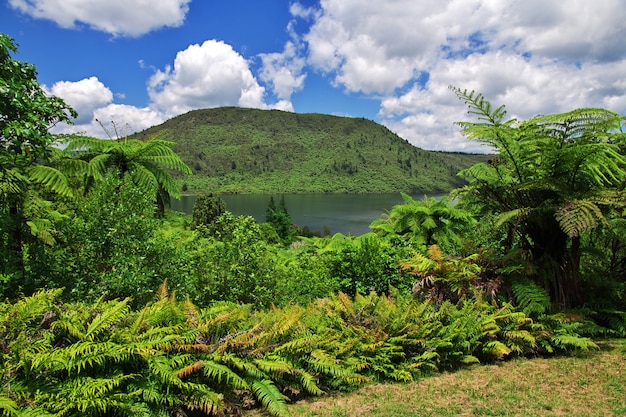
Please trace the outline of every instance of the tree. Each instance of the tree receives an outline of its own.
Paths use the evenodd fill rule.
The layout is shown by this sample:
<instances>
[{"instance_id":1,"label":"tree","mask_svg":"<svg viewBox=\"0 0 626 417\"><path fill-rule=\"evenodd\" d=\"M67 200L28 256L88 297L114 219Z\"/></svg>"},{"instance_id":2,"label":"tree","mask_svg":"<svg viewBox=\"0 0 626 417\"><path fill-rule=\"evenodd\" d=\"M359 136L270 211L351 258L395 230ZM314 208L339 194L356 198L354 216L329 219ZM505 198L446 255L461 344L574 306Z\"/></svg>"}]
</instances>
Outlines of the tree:
<instances>
[{"instance_id":1,"label":"tree","mask_svg":"<svg viewBox=\"0 0 626 417\"><path fill-rule=\"evenodd\" d=\"M196 200L193 207L192 216L193 220L192 227L197 228L200 226L204 226L210 229L217 219L219 217L226 211L226 206L224 201L219 197L212 194L206 195L199 195Z\"/></svg>"},{"instance_id":2,"label":"tree","mask_svg":"<svg viewBox=\"0 0 626 417\"><path fill-rule=\"evenodd\" d=\"M580 262L582 250L581 235L606 226L606 212L623 204L622 193L626 176L626 159L620 152L619 146L624 143L624 118L608 110L593 108L584 108L565 113L534 117L526 121L507 120L504 105L494 109L482 95L451 87L458 97L468 105L470 114L477 116L478 122L460 122L463 134L493 148L498 154L487 163L477 164L462 172L471 182L461 193L464 202L468 206L479 207L481 213L495 213L498 217L498 224L504 228L507 236L504 250L518 247L527 252L540 273L536 279L549 290L553 301L562 306L580 305L584 298L581 292Z\"/></svg>"},{"instance_id":3,"label":"tree","mask_svg":"<svg viewBox=\"0 0 626 417\"><path fill-rule=\"evenodd\" d=\"M109 170L117 170L120 178L129 176L133 183L151 196L153 200L157 205L159 212L162 215L172 196L178 198L180 194L175 181L170 173L170 170L178 171L186 174L192 173L189 168L172 149L174 143L157 137L146 140L122 138L112 139L100 139L88 137L76 136L67 139L66 152L75 152L79 158L89 162L86 172L87 184L96 180L101 180Z\"/></svg>"},{"instance_id":4,"label":"tree","mask_svg":"<svg viewBox=\"0 0 626 417\"><path fill-rule=\"evenodd\" d=\"M27 256L27 244L37 237L50 244L55 241L51 232L52 220L59 214L53 211L41 191L51 192L69 196L72 192L67 180L61 171L46 165L54 149L51 145L56 141L57 137L49 132L50 128L60 122L70 122L70 118L76 116L75 111L70 108L59 98L47 95L37 81L37 73L34 65L18 61L11 57L11 53L17 53L17 46L13 39L0 33L0 249L6 256L0 273L10 275L17 273L24 278L24 260Z\"/></svg>"},{"instance_id":5,"label":"tree","mask_svg":"<svg viewBox=\"0 0 626 417\"><path fill-rule=\"evenodd\" d=\"M281 239L286 243L290 243L294 239L295 232L292 226L292 220L287 210L284 197L283 195L278 206L277 207L273 197L271 195L266 212L266 221L272 225Z\"/></svg>"}]
</instances>

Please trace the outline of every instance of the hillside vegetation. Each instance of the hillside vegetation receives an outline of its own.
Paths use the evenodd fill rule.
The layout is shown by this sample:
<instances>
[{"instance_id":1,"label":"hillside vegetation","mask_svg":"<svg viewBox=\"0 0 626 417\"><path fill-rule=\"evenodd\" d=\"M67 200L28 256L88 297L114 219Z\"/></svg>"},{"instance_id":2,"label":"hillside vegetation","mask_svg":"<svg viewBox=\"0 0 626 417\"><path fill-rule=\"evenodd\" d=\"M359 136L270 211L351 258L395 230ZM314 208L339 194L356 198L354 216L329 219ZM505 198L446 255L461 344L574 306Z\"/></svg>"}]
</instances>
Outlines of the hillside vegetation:
<instances>
[{"instance_id":1,"label":"hillside vegetation","mask_svg":"<svg viewBox=\"0 0 626 417\"><path fill-rule=\"evenodd\" d=\"M268 193L344 192L349 193L398 192L417 193L446 192L463 185L464 181L456 173L486 159L485 155L433 152L417 148L384 127L370 120L317 114L299 114L275 110L263 110L226 107L213 109L196 110L174 118L139 134L148 137L159 136L175 142L174 150L192 170L194 174L177 178L185 192L194 193L206 191L219 192Z\"/></svg>"}]
</instances>

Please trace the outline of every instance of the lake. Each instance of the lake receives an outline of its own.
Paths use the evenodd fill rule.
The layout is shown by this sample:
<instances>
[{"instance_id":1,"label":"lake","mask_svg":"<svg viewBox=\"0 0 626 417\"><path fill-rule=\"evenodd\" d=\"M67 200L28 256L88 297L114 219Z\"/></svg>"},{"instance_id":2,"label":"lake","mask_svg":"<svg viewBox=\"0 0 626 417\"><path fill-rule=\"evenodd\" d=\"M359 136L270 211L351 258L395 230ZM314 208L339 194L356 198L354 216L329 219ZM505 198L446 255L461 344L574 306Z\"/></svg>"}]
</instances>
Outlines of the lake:
<instances>
[{"instance_id":1,"label":"lake","mask_svg":"<svg viewBox=\"0 0 626 417\"><path fill-rule=\"evenodd\" d=\"M369 232L369 224L374 220L381 218L382 214L387 213L394 205L404 203L399 192L391 194L284 194L286 208L292 219L293 223L301 227L307 226L311 231L323 231L326 227L332 234L339 233L354 235L359 235ZM226 209L237 215L249 215L259 222L265 222L266 211L271 195L245 194L225 194L220 196L226 204ZM191 214L196 196L182 196L180 200L172 199L171 209ZM273 195L276 205L279 205L283 195ZM411 196L420 202L425 195ZM444 195L433 195L433 197L440 197Z\"/></svg>"}]
</instances>

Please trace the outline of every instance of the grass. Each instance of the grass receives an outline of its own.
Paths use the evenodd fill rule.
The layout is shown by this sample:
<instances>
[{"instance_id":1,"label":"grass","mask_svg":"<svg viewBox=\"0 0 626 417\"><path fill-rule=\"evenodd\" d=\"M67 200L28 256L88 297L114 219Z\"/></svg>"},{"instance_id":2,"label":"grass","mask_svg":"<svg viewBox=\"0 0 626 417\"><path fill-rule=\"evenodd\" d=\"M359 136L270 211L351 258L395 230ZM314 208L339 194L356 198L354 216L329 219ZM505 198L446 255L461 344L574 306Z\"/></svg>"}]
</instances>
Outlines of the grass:
<instances>
[{"instance_id":1,"label":"grass","mask_svg":"<svg viewBox=\"0 0 626 417\"><path fill-rule=\"evenodd\" d=\"M454 372L438 374L415 383L369 385L351 394L331 395L316 399L298 402L289 406L289 410L293 416L340 417L354 416L369 417L450 416L566 416L570 417L597 416L626 416L626 338L598 343L602 350L563 357L524 359L517 359L492 365L478 365ZM265 414L256 411L245 413L246 417L261 416Z\"/></svg>"}]
</instances>

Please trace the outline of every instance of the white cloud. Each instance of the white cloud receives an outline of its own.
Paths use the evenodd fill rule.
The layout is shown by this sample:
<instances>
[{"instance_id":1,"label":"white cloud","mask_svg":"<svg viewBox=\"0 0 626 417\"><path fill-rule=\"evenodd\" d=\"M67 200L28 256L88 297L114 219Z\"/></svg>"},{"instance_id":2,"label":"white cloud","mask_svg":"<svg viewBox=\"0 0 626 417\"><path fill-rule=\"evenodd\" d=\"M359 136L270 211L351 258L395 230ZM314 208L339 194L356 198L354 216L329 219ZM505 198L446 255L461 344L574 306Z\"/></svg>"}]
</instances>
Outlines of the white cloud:
<instances>
[{"instance_id":1,"label":"white cloud","mask_svg":"<svg viewBox=\"0 0 626 417\"><path fill-rule=\"evenodd\" d=\"M112 137L125 135L139 131L163 122L165 118L164 114L148 107L140 108L133 106L117 104L113 103L114 96L110 89L103 84L97 77L90 77L76 82L64 81L57 82L49 89L49 93L62 99L79 114L72 126L61 124L55 127L54 133L81 133L96 137L108 137L107 133L100 124L100 121L106 128ZM114 124L119 129L115 132Z\"/></svg>"},{"instance_id":2,"label":"white cloud","mask_svg":"<svg viewBox=\"0 0 626 417\"><path fill-rule=\"evenodd\" d=\"M82 124L90 122L93 118L93 114L96 109L105 106L113 101L113 93L96 77L93 76L76 82L65 81L61 81L54 84L50 90L51 95L63 98L66 103L78 112L78 117L74 122L77 124Z\"/></svg>"},{"instance_id":3,"label":"white cloud","mask_svg":"<svg viewBox=\"0 0 626 417\"><path fill-rule=\"evenodd\" d=\"M248 62L229 45L223 42L214 40L207 40L201 45L195 44L177 53L173 67L169 66L162 71L158 70L149 81L149 94L154 105L171 115L177 115L193 109L227 106L237 106L263 108L267 107L263 100L265 89L259 85L249 68Z\"/></svg>"},{"instance_id":4,"label":"white cloud","mask_svg":"<svg viewBox=\"0 0 626 417\"><path fill-rule=\"evenodd\" d=\"M626 4L621 0L607 0L591 3L585 0L558 1L554 0L421 0L397 0L383 4L364 0L322 0L315 14L301 7L292 10L292 14L315 19L302 38L308 49L307 62L348 92L361 92L381 100L380 119L389 128L416 145L427 149L484 151L478 144L461 137L453 122L468 119L464 106L447 87L451 85L481 92L495 105L505 104L511 116L525 118L540 114L568 111L578 107L605 107L623 114L626 110L626 51L622 44L626 36Z\"/></svg>"},{"instance_id":5,"label":"white cloud","mask_svg":"<svg viewBox=\"0 0 626 417\"><path fill-rule=\"evenodd\" d=\"M109 33L115 36L138 36L163 27L179 27L184 21L190 0L93 0L89 1L79 0L9 0L9 4L14 8L33 17L52 20L62 27L67 28L74 28L79 24L83 24L97 30Z\"/></svg>"},{"instance_id":6,"label":"white cloud","mask_svg":"<svg viewBox=\"0 0 626 417\"><path fill-rule=\"evenodd\" d=\"M290 100L293 93L303 89L306 76L303 72L306 60L298 55L297 46L291 41L286 43L283 53L276 53L260 54L262 65L259 76L260 79L271 87L274 93L281 101L275 106L283 110L293 111L293 107Z\"/></svg>"},{"instance_id":7,"label":"white cloud","mask_svg":"<svg viewBox=\"0 0 626 417\"><path fill-rule=\"evenodd\" d=\"M94 120L99 120L108 132L108 136L114 137L123 137L162 123L166 120L166 116L162 113L148 107L141 108L133 106L121 104L111 104L102 108L98 109L94 112ZM96 122L97 126L92 123L91 126L97 133L91 133L95 136L102 137L103 133L101 124Z\"/></svg>"}]
</instances>

